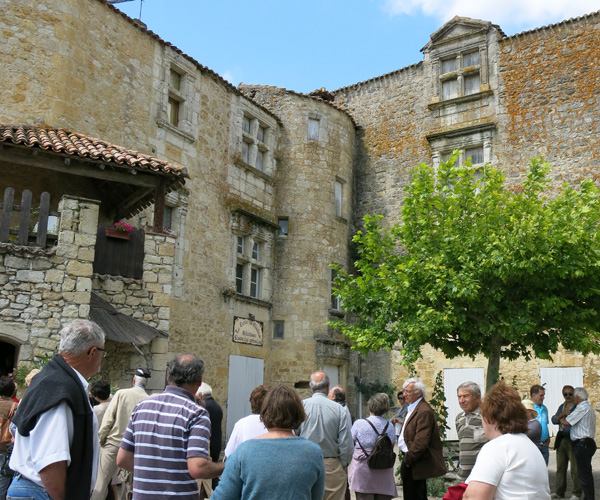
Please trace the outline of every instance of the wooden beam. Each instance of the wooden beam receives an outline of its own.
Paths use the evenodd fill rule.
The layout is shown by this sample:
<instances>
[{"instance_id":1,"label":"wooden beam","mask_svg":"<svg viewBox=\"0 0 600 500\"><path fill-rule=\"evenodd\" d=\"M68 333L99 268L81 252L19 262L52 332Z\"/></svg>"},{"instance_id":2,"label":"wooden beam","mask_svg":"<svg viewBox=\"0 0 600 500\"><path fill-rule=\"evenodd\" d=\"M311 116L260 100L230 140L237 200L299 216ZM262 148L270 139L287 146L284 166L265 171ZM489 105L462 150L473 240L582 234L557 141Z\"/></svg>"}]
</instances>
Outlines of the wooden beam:
<instances>
[{"instance_id":1,"label":"wooden beam","mask_svg":"<svg viewBox=\"0 0 600 500\"><path fill-rule=\"evenodd\" d=\"M82 161L76 158L66 157L49 154L29 154L18 151L14 148L5 148L0 151L0 160L9 164L23 165L51 170L67 174L99 179L131 185L154 188L159 184L159 180L163 179L163 175L149 174L145 174L141 171L125 166L116 168L129 171L122 172L107 169L101 170L98 166L103 165L111 166L111 165L98 162L97 166L84 166ZM132 175L130 171L135 171L138 175ZM90 164L89 159L84 162ZM67 159L68 164L64 163Z\"/></svg>"},{"instance_id":2,"label":"wooden beam","mask_svg":"<svg viewBox=\"0 0 600 500\"><path fill-rule=\"evenodd\" d=\"M165 206L166 188L166 184L162 178L156 189L155 201L154 206L154 224L153 231L156 233L164 233L164 216Z\"/></svg>"}]
</instances>

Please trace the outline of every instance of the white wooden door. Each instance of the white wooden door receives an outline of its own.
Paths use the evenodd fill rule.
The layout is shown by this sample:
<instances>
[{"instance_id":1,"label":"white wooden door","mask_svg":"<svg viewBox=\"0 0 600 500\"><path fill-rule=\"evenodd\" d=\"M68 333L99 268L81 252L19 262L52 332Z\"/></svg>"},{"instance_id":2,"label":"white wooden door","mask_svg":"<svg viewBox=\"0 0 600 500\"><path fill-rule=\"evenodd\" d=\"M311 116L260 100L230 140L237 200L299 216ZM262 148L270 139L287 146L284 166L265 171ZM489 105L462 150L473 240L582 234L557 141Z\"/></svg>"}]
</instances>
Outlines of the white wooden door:
<instances>
[{"instance_id":1,"label":"white wooden door","mask_svg":"<svg viewBox=\"0 0 600 500\"><path fill-rule=\"evenodd\" d=\"M226 436L228 440L237 421L251 413L251 409L249 399L252 390L263 383L264 365L264 360L259 358L254 358L234 355L230 355L229 362L228 396L227 405L227 417Z\"/></svg>"},{"instance_id":2,"label":"white wooden door","mask_svg":"<svg viewBox=\"0 0 600 500\"><path fill-rule=\"evenodd\" d=\"M327 374L330 380L330 387L339 386L339 377L340 367L337 365L331 365L325 364L323 367L323 372Z\"/></svg>"},{"instance_id":3,"label":"white wooden door","mask_svg":"<svg viewBox=\"0 0 600 500\"><path fill-rule=\"evenodd\" d=\"M458 440L455 424L456 416L462 411L459 405L457 395L457 389L460 384L470 381L476 382L480 387L483 395L485 389L484 378L484 368L453 368L449 369L444 369L444 384L445 404L448 409L448 414L447 425L451 428L447 430L446 440Z\"/></svg>"},{"instance_id":4,"label":"white wooden door","mask_svg":"<svg viewBox=\"0 0 600 500\"><path fill-rule=\"evenodd\" d=\"M541 385L546 389L544 403L548 409L550 419L556 412L558 408L564 401L562 394L562 389L564 385L572 385L574 388L583 386L583 367L545 367L540 369L540 377ZM550 422L549 426L550 434L555 436L558 430L558 426L554 425Z\"/></svg>"}]
</instances>

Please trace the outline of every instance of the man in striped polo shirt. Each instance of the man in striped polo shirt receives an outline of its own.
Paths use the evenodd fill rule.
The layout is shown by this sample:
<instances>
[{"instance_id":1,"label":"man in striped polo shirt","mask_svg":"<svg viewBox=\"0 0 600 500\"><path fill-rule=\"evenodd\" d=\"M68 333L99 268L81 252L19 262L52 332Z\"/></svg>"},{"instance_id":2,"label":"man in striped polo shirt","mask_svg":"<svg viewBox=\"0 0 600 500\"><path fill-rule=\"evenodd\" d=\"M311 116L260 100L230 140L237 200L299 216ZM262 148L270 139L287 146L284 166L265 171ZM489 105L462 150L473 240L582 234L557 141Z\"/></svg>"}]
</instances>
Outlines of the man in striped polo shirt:
<instances>
[{"instance_id":1,"label":"man in striped polo shirt","mask_svg":"<svg viewBox=\"0 0 600 500\"><path fill-rule=\"evenodd\" d=\"M457 394L460 406L463 411L457 415L455 423L459 441L459 466L457 470L460 482L464 482L469 475L475 463L478 454L483 445L488 441L486 437L483 429L480 405L481 403L481 390L478 384L474 382L466 382L459 385L457 389Z\"/></svg>"},{"instance_id":2,"label":"man in striped polo shirt","mask_svg":"<svg viewBox=\"0 0 600 500\"><path fill-rule=\"evenodd\" d=\"M168 369L168 385L163 393L149 397L138 404L134 411L121 443L117 458L117 465L133 472L133 500L159 500L175 494L179 500L197 500L199 495L197 479L209 479L220 476L224 468L224 463L214 463L209 460L209 444L211 429L208 412L196 403L194 396L201 384L204 367L203 361L191 355L181 355L171 362Z\"/></svg>"}]
</instances>

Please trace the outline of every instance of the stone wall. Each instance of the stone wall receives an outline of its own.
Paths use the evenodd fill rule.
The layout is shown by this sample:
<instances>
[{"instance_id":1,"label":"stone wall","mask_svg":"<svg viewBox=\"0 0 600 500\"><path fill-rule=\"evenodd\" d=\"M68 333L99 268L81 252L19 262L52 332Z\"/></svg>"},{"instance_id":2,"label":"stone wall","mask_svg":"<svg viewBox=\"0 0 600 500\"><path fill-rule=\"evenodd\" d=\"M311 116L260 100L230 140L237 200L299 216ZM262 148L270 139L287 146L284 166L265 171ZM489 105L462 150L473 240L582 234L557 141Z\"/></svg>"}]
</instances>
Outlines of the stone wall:
<instances>
[{"instance_id":1,"label":"stone wall","mask_svg":"<svg viewBox=\"0 0 600 500\"><path fill-rule=\"evenodd\" d=\"M64 324L79 318L88 319L91 287L99 206L97 201L64 196L59 204L60 220L57 246L49 250L3 245L0 251L0 338L19 346L18 360L27 362L39 357L56 353L60 338L58 332Z\"/></svg>"}]
</instances>

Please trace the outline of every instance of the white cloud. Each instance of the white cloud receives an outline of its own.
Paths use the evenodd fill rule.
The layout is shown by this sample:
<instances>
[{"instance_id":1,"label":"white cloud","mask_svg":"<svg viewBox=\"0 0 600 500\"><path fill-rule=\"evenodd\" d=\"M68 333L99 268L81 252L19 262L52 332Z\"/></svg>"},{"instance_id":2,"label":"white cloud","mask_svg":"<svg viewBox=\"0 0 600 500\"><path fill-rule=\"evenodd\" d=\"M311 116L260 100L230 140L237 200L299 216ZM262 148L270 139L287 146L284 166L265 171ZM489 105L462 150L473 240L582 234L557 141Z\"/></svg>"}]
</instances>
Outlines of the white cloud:
<instances>
[{"instance_id":1,"label":"white cloud","mask_svg":"<svg viewBox=\"0 0 600 500\"><path fill-rule=\"evenodd\" d=\"M422 14L426 16L437 18L443 23L456 15L490 21L503 27L514 26L527 26L531 28L594 12L600 8L597 0L506 0L500 1L464 0L383 0L383 10L392 16Z\"/></svg>"},{"instance_id":2,"label":"white cloud","mask_svg":"<svg viewBox=\"0 0 600 500\"><path fill-rule=\"evenodd\" d=\"M239 82L239 80L236 81L236 79L234 76L234 72L231 70L226 70L222 76L223 78L234 85L237 85Z\"/></svg>"}]
</instances>

